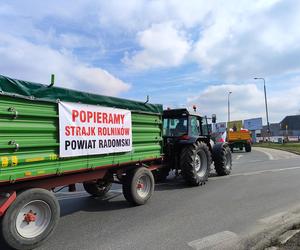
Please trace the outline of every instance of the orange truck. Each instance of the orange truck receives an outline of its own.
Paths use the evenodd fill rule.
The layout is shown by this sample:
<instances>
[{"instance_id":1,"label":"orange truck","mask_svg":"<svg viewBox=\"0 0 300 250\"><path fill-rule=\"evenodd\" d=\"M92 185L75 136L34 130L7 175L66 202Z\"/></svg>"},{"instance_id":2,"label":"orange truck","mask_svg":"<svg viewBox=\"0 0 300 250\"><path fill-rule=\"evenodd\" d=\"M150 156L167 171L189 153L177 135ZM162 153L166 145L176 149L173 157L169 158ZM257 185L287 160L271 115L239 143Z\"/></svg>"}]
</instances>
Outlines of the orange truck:
<instances>
[{"instance_id":1,"label":"orange truck","mask_svg":"<svg viewBox=\"0 0 300 250\"><path fill-rule=\"evenodd\" d=\"M228 135L227 140L229 145L232 152L234 148L237 148L241 150L245 149L246 152L251 152L251 133L250 131L246 129L242 129L235 131L234 132L231 128L228 133Z\"/></svg>"}]
</instances>

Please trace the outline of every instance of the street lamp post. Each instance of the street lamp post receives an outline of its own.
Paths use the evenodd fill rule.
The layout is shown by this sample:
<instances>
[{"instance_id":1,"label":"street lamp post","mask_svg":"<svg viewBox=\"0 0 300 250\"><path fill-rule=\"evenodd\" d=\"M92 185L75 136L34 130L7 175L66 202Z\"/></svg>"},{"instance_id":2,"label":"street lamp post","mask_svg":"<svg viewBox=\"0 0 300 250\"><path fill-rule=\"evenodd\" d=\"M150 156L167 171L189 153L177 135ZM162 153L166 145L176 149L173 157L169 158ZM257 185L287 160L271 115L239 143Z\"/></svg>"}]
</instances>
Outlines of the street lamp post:
<instances>
[{"instance_id":1,"label":"street lamp post","mask_svg":"<svg viewBox=\"0 0 300 250\"><path fill-rule=\"evenodd\" d=\"M266 111L267 127L267 132L269 139L269 143L270 141L270 134L271 134L269 121L268 112L267 98L266 91L265 79L261 77L256 77L253 79L258 80L263 80L264 84L264 90L265 106Z\"/></svg>"},{"instance_id":2,"label":"street lamp post","mask_svg":"<svg viewBox=\"0 0 300 250\"><path fill-rule=\"evenodd\" d=\"M228 93L228 124L230 121L230 94L232 94L232 93L230 90Z\"/></svg>"}]
</instances>

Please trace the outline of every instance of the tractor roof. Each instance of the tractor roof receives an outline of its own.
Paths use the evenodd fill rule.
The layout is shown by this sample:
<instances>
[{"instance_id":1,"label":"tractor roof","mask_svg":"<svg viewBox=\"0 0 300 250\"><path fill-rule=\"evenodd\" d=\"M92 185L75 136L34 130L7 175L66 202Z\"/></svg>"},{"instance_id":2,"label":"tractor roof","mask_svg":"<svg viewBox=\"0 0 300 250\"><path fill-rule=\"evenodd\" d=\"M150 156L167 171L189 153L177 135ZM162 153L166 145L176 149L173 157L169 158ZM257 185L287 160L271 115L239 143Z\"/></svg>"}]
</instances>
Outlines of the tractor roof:
<instances>
[{"instance_id":1,"label":"tractor roof","mask_svg":"<svg viewBox=\"0 0 300 250\"><path fill-rule=\"evenodd\" d=\"M189 110L185 108L180 108L182 109L168 109L163 111L163 116L167 118L183 116L191 115L196 116L200 116L200 114L193 111L189 111Z\"/></svg>"}]
</instances>

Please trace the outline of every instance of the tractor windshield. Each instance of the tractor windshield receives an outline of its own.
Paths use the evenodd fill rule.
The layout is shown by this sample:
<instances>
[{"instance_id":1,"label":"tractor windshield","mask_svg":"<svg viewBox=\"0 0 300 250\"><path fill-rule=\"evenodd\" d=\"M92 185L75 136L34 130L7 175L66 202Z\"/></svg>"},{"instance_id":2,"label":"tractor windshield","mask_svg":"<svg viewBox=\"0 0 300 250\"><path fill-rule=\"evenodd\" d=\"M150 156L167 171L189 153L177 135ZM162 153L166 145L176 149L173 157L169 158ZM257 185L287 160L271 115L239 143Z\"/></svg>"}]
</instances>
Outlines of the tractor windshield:
<instances>
[{"instance_id":1,"label":"tractor windshield","mask_svg":"<svg viewBox=\"0 0 300 250\"><path fill-rule=\"evenodd\" d=\"M166 136L172 136L177 137L175 136L180 136L184 135L188 133L188 128L187 123L188 125L187 119L186 117L183 117L179 118L165 118L163 124L163 135Z\"/></svg>"}]
</instances>

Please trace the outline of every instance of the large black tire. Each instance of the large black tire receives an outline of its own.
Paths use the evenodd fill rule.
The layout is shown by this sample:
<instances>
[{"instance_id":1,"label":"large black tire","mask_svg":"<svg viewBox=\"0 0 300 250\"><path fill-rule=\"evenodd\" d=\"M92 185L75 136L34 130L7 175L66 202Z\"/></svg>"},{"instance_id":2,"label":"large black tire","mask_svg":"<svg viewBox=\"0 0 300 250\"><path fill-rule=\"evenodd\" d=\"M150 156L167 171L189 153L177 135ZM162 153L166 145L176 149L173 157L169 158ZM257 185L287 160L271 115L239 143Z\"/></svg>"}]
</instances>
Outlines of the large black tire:
<instances>
[{"instance_id":1,"label":"large black tire","mask_svg":"<svg viewBox=\"0 0 300 250\"><path fill-rule=\"evenodd\" d=\"M204 184L207 180L209 175L211 162L211 155L210 151L208 147L205 143L201 142L197 142L187 146L183 148L180 157L180 163L181 171L182 175L186 182L188 184L192 186L198 186Z\"/></svg>"},{"instance_id":2,"label":"large black tire","mask_svg":"<svg viewBox=\"0 0 300 250\"><path fill-rule=\"evenodd\" d=\"M95 197L102 197L110 190L112 186L112 182L105 180L98 180L94 182L85 182L84 181L83 186L85 190L85 191Z\"/></svg>"},{"instance_id":3,"label":"large black tire","mask_svg":"<svg viewBox=\"0 0 300 250\"><path fill-rule=\"evenodd\" d=\"M23 193L18 194L16 199L7 210L2 221L2 232L3 238L7 245L15 249L26 250L35 248L39 246L51 236L55 229L58 223L60 215L60 209L59 204L55 196L50 192L46 190L38 188L33 188L22 192ZM26 218L26 214L30 216L34 216L35 220Z\"/></svg>"},{"instance_id":4,"label":"large black tire","mask_svg":"<svg viewBox=\"0 0 300 250\"><path fill-rule=\"evenodd\" d=\"M153 175L151 171L144 167L140 167L131 170L127 172L125 176L124 176L122 188L123 188L123 194L126 200L134 205L142 205L146 203L151 197L154 191L154 186L155 184Z\"/></svg>"},{"instance_id":5,"label":"large black tire","mask_svg":"<svg viewBox=\"0 0 300 250\"><path fill-rule=\"evenodd\" d=\"M232 168L232 156L230 148L226 143L218 143L214 145L213 150L213 158L215 169L218 175L222 176L231 174L230 173Z\"/></svg>"},{"instance_id":6,"label":"large black tire","mask_svg":"<svg viewBox=\"0 0 300 250\"><path fill-rule=\"evenodd\" d=\"M245 146L245 151L247 152L251 152L251 144L249 143L248 142Z\"/></svg>"}]
</instances>

